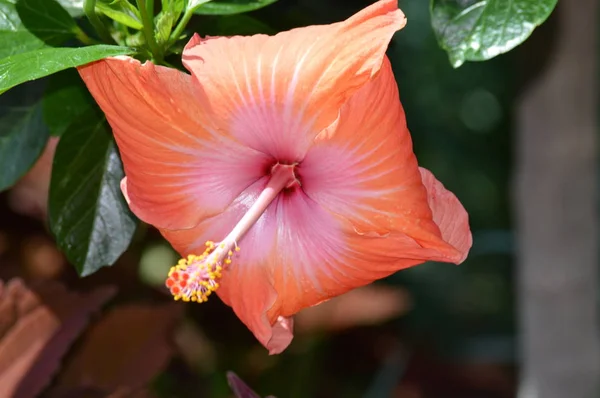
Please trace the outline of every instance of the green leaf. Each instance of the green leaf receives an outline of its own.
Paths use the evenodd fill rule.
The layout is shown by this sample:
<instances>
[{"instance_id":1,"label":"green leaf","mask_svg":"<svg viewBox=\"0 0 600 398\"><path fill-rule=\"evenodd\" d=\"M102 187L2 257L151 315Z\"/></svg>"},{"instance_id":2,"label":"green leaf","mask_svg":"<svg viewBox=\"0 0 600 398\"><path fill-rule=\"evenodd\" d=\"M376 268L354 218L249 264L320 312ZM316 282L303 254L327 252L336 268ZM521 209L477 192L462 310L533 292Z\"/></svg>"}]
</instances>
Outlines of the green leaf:
<instances>
[{"instance_id":1,"label":"green leaf","mask_svg":"<svg viewBox=\"0 0 600 398\"><path fill-rule=\"evenodd\" d=\"M14 3L7 0L0 0L0 59L17 53L29 51L39 48L44 47L45 43L30 32L23 26L20 19Z\"/></svg>"},{"instance_id":2,"label":"green leaf","mask_svg":"<svg viewBox=\"0 0 600 398\"><path fill-rule=\"evenodd\" d=\"M196 9L202 5L211 1L213 0L188 0L187 2L186 11L188 11L192 12Z\"/></svg>"},{"instance_id":3,"label":"green leaf","mask_svg":"<svg viewBox=\"0 0 600 398\"><path fill-rule=\"evenodd\" d=\"M127 0L99 0L96 4L96 9L108 17L126 26L140 31L143 27L142 20L139 11Z\"/></svg>"},{"instance_id":4,"label":"green leaf","mask_svg":"<svg viewBox=\"0 0 600 398\"><path fill-rule=\"evenodd\" d=\"M66 11L74 18L83 16L84 14L83 8L84 0L57 0Z\"/></svg>"},{"instance_id":5,"label":"green leaf","mask_svg":"<svg viewBox=\"0 0 600 398\"><path fill-rule=\"evenodd\" d=\"M57 46L76 36L79 29L67 12L57 3L53 0L26 0L17 2L13 0L0 0L0 58L31 51L48 46Z\"/></svg>"},{"instance_id":6,"label":"green leaf","mask_svg":"<svg viewBox=\"0 0 600 398\"><path fill-rule=\"evenodd\" d=\"M49 196L49 219L50 227L60 248L74 265L81 276L90 275L102 267L113 265L129 245L137 224L136 218L131 214L120 190L120 182L123 177L122 165L106 120L94 109L86 113L68 128L61 138L57 147L53 165Z\"/></svg>"},{"instance_id":7,"label":"green leaf","mask_svg":"<svg viewBox=\"0 0 600 398\"><path fill-rule=\"evenodd\" d=\"M49 129L51 135L57 136L61 136L68 127L81 115L93 107L95 103L78 74L74 69L69 69L53 75L49 78L43 100L43 113L45 122Z\"/></svg>"},{"instance_id":8,"label":"green leaf","mask_svg":"<svg viewBox=\"0 0 600 398\"><path fill-rule=\"evenodd\" d=\"M256 10L274 3L278 0L214 0L201 5L193 11L197 14L206 15L229 15L242 13Z\"/></svg>"},{"instance_id":9,"label":"green leaf","mask_svg":"<svg viewBox=\"0 0 600 398\"><path fill-rule=\"evenodd\" d=\"M441 47L447 51L451 62L454 67L458 67L466 61L479 61L486 60L507 52L520 44L530 36L534 29L546 20L557 4L557 0L431 0L432 25Z\"/></svg>"},{"instance_id":10,"label":"green leaf","mask_svg":"<svg viewBox=\"0 0 600 398\"><path fill-rule=\"evenodd\" d=\"M162 9L155 19L156 33L156 40L159 45L166 43L169 39L173 28L176 24L184 10L185 6L185 0L162 0Z\"/></svg>"},{"instance_id":11,"label":"green leaf","mask_svg":"<svg viewBox=\"0 0 600 398\"><path fill-rule=\"evenodd\" d=\"M167 13L172 15L176 22L184 11L186 7L186 0L162 0L162 8L161 13Z\"/></svg>"},{"instance_id":12,"label":"green leaf","mask_svg":"<svg viewBox=\"0 0 600 398\"><path fill-rule=\"evenodd\" d=\"M95 45L86 47L74 48L46 48L11 56L0 60L0 94L13 87L24 82L41 78L55 73L68 68L83 65L106 57L134 53L133 49L127 47L103 45Z\"/></svg>"},{"instance_id":13,"label":"green leaf","mask_svg":"<svg viewBox=\"0 0 600 398\"><path fill-rule=\"evenodd\" d=\"M58 45L69 39L77 34L79 28L74 20L64 8L56 0L18 0L16 4L16 8L23 25L32 33L45 42L51 45Z\"/></svg>"},{"instance_id":14,"label":"green leaf","mask_svg":"<svg viewBox=\"0 0 600 398\"><path fill-rule=\"evenodd\" d=\"M0 191L8 188L18 181L34 164L43 151L48 139L48 130L43 120L41 103L30 106L22 107L11 107L0 119L0 171Z\"/></svg>"}]
</instances>

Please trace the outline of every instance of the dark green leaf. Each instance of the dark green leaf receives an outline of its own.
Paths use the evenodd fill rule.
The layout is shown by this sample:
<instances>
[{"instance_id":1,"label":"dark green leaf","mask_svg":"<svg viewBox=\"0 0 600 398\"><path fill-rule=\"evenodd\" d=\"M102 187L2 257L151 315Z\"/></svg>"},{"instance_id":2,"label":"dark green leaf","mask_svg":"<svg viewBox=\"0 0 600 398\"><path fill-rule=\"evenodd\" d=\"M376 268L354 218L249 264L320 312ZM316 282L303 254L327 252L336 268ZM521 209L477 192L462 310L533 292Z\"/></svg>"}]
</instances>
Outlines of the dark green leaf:
<instances>
[{"instance_id":1,"label":"dark green leaf","mask_svg":"<svg viewBox=\"0 0 600 398\"><path fill-rule=\"evenodd\" d=\"M41 78L55 73L68 68L83 65L106 57L134 53L133 49L126 47L103 45L90 46L77 48L46 48L25 53L13 55L0 60L0 94L13 87L24 82Z\"/></svg>"},{"instance_id":2,"label":"dark green leaf","mask_svg":"<svg viewBox=\"0 0 600 398\"><path fill-rule=\"evenodd\" d=\"M75 36L79 30L72 19L60 5L53 0L27 0L17 2L13 0L0 0L0 59L19 53L27 52L47 46L56 46Z\"/></svg>"},{"instance_id":3,"label":"dark green leaf","mask_svg":"<svg viewBox=\"0 0 600 398\"><path fill-rule=\"evenodd\" d=\"M123 177L122 165L105 119L94 109L86 113L68 128L61 138L57 147L53 166L49 197L49 218L50 226L60 248L74 265L81 276L91 275L101 267L112 265L128 247L138 222L130 212L120 190L120 182Z\"/></svg>"},{"instance_id":4,"label":"dark green leaf","mask_svg":"<svg viewBox=\"0 0 600 398\"><path fill-rule=\"evenodd\" d=\"M466 61L480 61L489 59L512 49L528 38L536 27L545 21L557 4L557 0L431 0L432 24L441 47L447 51L453 66L458 67Z\"/></svg>"},{"instance_id":5,"label":"dark green leaf","mask_svg":"<svg viewBox=\"0 0 600 398\"><path fill-rule=\"evenodd\" d=\"M75 36L79 29L73 18L69 14L59 3L54 0L18 0L16 4L16 8L22 23L25 28L42 40L50 45L58 45Z\"/></svg>"},{"instance_id":6,"label":"dark green leaf","mask_svg":"<svg viewBox=\"0 0 600 398\"><path fill-rule=\"evenodd\" d=\"M197 14L208 15L228 15L242 13L256 10L274 3L278 0L214 0L201 5L193 11Z\"/></svg>"},{"instance_id":7,"label":"dark green leaf","mask_svg":"<svg viewBox=\"0 0 600 398\"><path fill-rule=\"evenodd\" d=\"M81 115L93 107L94 103L93 99L76 71L72 69L60 72L50 77L43 100L43 109L44 119L49 129L51 135L58 136L62 135L69 125Z\"/></svg>"},{"instance_id":8,"label":"dark green leaf","mask_svg":"<svg viewBox=\"0 0 600 398\"><path fill-rule=\"evenodd\" d=\"M43 120L41 103L31 106L10 108L0 119L0 171L0 191L6 189L11 186L30 169L41 154L48 139L48 130Z\"/></svg>"},{"instance_id":9,"label":"dark green leaf","mask_svg":"<svg viewBox=\"0 0 600 398\"><path fill-rule=\"evenodd\" d=\"M99 0L96 4L96 9L110 18L124 25L134 29L141 30L143 27L141 17L138 10L127 0Z\"/></svg>"}]
</instances>

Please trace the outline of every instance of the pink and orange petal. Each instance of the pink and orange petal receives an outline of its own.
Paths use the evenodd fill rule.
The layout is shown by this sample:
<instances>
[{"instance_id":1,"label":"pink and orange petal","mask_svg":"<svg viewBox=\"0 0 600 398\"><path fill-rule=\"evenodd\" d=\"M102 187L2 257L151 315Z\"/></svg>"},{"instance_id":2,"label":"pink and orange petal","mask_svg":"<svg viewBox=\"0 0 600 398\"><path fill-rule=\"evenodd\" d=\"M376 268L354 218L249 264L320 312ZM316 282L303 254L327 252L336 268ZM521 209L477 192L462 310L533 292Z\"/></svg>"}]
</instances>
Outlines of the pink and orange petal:
<instances>
[{"instance_id":1,"label":"pink and orange petal","mask_svg":"<svg viewBox=\"0 0 600 398\"><path fill-rule=\"evenodd\" d=\"M125 57L110 58L79 68L80 74L108 118L120 149L126 174L121 186L132 211L141 219L157 227L184 259L172 269L166 284L176 298L204 302L214 290L271 353L279 353L291 343L294 313L403 269L429 260L459 263L465 259L472 243L467 214L458 200L428 171L418 167L391 66L384 53L393 35L406 21L395 0L381 0L342 23L296 29L279 35L202 39L195 35L184 50L183 62L192 75ZM282 189L239 241L223 243L269 184L270 173L277 164L292 168L299 183ZM241 251L227 253L239 243Z\"/></svg>"}]
</instances>

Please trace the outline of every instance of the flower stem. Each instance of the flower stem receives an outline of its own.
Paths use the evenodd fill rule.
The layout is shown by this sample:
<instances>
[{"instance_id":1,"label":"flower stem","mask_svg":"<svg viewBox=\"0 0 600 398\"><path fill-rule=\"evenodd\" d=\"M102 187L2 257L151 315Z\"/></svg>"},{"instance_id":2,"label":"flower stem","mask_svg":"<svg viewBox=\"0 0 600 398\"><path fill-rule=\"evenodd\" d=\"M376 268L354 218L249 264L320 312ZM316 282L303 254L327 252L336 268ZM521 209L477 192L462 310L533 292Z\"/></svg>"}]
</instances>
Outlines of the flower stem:
<instances>
[{"instance_id":1,"label":"flower stem","mask_svg":"<svg viewBox=\"0 0 600 398\"><path fill-rule=\"evenodd\" d=\"M88 36L81 28L77 27L75 31L75 35L78 40L82 43L86 45L88 45L101 44L98 41Z\"/></svg>"},{"instance_id":2,"label":"flower stem","mask_svg":"<svg viewBox=\"0 0 600 398\"><path fill-rule=\"evenodd\" d=\"M85 0L83 8L84 13L102 40L107 43L115 43L114 39L113 39L108 30L96 13L95 8L96 0Z\"/></svg>"},{"instance_id":3,"label":"flower stem","mask_svg":"<svg viewBox=\"0 0 600 398\"><path fill-rule=\"evenodd\" d=\"M146 0L146 8L149 15L152 16L154 15L154 0Z\"/></svg>"},{"instance_id":4,"label":"flower stem","mask_svg":"<svg viewBox=\"0 0 600 398\"><path fill-rule=\"evenodd\" d=\"M157 63L162 63L163 59L163 55L161 50L156 41L154 33L154 28L153 15L149 14L146 2L148 0L136 0L140 14L142 19L144 36L153 56L153 60Z\"/></svg>"},{"instance_id":5,"label":"flower stem","mask_svg":"<svg viewBox=\"0 0 600 398\"><path fill-rule=\"evenodd\" d=\"M193 15L193 11L189 9L185 11L183 16L171 34L167 43L167 48L173 45L179 38L182 34L185 28Z\"/></svg>"}]
</instances>

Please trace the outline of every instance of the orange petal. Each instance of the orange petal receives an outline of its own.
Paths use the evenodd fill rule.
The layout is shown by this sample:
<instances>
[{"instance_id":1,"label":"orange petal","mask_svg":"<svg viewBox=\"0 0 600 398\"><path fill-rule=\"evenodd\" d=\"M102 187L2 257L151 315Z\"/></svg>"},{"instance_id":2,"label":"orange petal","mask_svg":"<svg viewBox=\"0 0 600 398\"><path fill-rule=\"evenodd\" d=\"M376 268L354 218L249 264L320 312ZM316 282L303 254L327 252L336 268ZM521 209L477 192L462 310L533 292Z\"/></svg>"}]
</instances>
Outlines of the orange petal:
<instances>
[{"instance_id":1,"label":"orange petal","mask_svg":"<svg viewBox=\"0 0 600 398\"><path fill-rule=\"evenodd\" d=\"M412 149L412 145L403 110L398 97L397 87L390 64L386 58L378 76L358 91L343 107L337 123L324 131L317 137L317 144L310 150L300 168L300 174L304 181L303 190L314 200L330 212L350 221L355 232L364 235L370 234L381 236L404 235L418 245L438 252L431 257L457 263L464 259L464 247L458 248L444 237L431 208L433 202L429 200L428 190L424 184ZM461 209L462 236L455 239L466 239L469 234L466 213L455 199L453 204ZM402 245L390 248L397 257L407 257L406 248ZM412 258L427 259L421 255ZM431 186L429 176L426 182Z\"/></svg>"},{"instance_id":2,"label":"orange petal","mask_svg":"<svg viewBox=\"0 0 600 398\"><path fill-rule=\"evenodd\" d=\"M292 332L286 320L300 310L408 267L430 260L462 262L470 245L470 235L466 215L459 202L431 177L419 171L389 62L383 56L391 34L402 25L404 20L394 1L380 1L342 24L305 28L270 37L200 39L195 36L185 50L184 63L192 71L198 91L211 99L207 108L237 141L280 161L301 161L297 171L303 188L281 194L239 243L242 251L224 272L218 294L272 353L279 352L290 342ZM222 240L240 218L267 182L265 177L250 184L223 213L204 220L192 230L160 230L182 255L203 251L204 240Z\"/></svg>"},{"instance_id":3,"label":"orange petal","mask_svg":"<svg viewBox=\"0 0 600 398\"><path fill-rule=\"evenodd\" d=\"M283 317L290 317L302 309L343 293L355 287L362 286L399 270L422 262L440 253L422 247L405 235L396 236L392 239L379 236L365 236L357 234L350 223L327 212L300 190L291 193L279 196L239 243L241 249L230 266L225 270L217 293L225 303L231 306L242 321L271 352L276 352L291 341L291 333L278 322ZM224 213L204 221L193 229L176 231L162 230L163 236L184 256L204 251L204 242L208 240L221 241L239 220L266 183L265 178L255 183L242 193ZM404 257L399 258L397 253L402 253Z\"/></svg>"},{"instance_id":4,"label":"orange petal","mask_svg":"<svg viewBox=\"0 0 600 398\"><path fill-rule=\"evenodd\" d=\"M423 168L419 168L423 183L427 190L429 207L432 209L433 219L440 229L443 240L456 248L461 255L455 262L460 263L465 260L473 242L468 222L468 214L455 195L451 192L445 189L441 182L436 179L431 172Z\"/></svg>"},{"instance_id":5,"label":"orange petal","mask_svg":"<svg viewBox=\"0 0 600 398\"><path fill-rule=\"evenodd\" d=\"M192 38L183 53L183 61L211 101L211 109L241 142L253 148L289 163L301 160L316 134L335 120L342 104L379 70L386 49L393 33L405 26L405 17L397 6L397 0L382 0L365 9L344 22L328 25L295 29L272 37L261 35L246 37Z\"/></svg>"},{"instance_id":6,"label":"orange petal","mask_svg":"<svg viewBox=\"0 0 600 398\"><path fill-rule=\"evenodd\" d=\"M267 313L271 322L279 316L291 316L303 309L390 275L400 270L428 261L461 262L470 246L470 233L465 212L459 202L436 181L436 189L438 194L434 220L445 220L442 226L448 233L449 243L441 239L427 246L402 231L393 231L383 236L377 233L358 233L354 225L345 218L329 213L303 193L279 198L276 211L268 215L277 227L274 244L268 256L263 260L259 269L268 269L267 278L258 274L245 276L249 279L262 279L263 289L273 287L277 297ZM235 302L242 300L236 287L242 280L235 280L227 293L235 309ZM457 228L450 228L449 224L456 224ZM267 308L267 303L263 302L261 308ZM252 314L257 315L257 306Z\"/></svg>"},{"instance_id":7,"label":"orange petal","mask_svg":"<svg viewBox=\"0 0 600 398\"><path fill-rule=\"evenodd\" d=\"M457 199L426 171L418 169L389 62L386 60L378 76L356 93L343 108L338 121L318 137L316 146L310 150L298 169L303 185L301 190L280 195L240 243L240 255L224 274L218 294L236 313L267 348L282 335L276 321L282 317L290 317L302 309L389 275L399 270L430 260L459 263L464 259L471 244L467 215ZM165 236L183 256L203 250L204 240L221 240L242 216L244 212L266 183L266 177L249 188L221 215L206 220L194 229L183 231L162 231Z\"/></svg>"},{"instance_id":8,"label":"orange petal","mask_svg":"<svg viewBox=\"0 0 600 398\"><path fill-rule=\"evenodd\" d=\"M149 62L143 63L128 57L115 57L96 62L79 68L80 74L94 97L104 112L113 130L122 158L127 179L121 186L126 189L131 210L142 220L163 228L189 228L194 226L202 219L220 212L246 187L263 174L265 162L269 161L265 155L241 145L225 132L214 125L212 115L207 112L207 99L195 89L190 76L171 68L156 66Z\"/></svg>"},{"instance_id":9,"label":"orange petal","mask_svg":"<svg viewBox=\"0 0 600 398\"><path fill-rule=\"evenodd\" d=\"M424 248L415 240L404 234L396 232L383 237L378 234L358 234L350 222L327 212L303 193L298 191L292 194L279 196L239 243L241 251L224 273L217 294L229 305L263 345L272 353L281 352L292 338L291 329L283 327L280 320L292 316L300 310L387 276L399 270L430 260L448 261L445 253L433 248ZM163 234L183 256L203 251L205 240L221 240L231 230L266 183L265 178L249 187L223 214L206 220L193 229L176 231L162 230ZM441 200L438 209L451 210L451 206L441 206ZM442 213L437 213L441 219L451 220Z\"/></svg>"}]
</instances>

